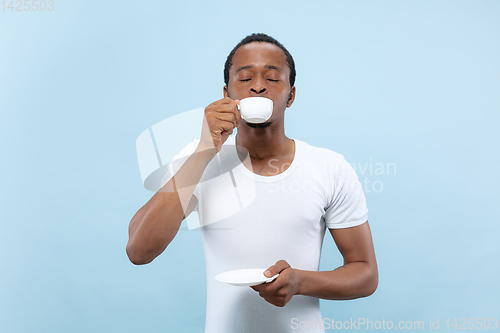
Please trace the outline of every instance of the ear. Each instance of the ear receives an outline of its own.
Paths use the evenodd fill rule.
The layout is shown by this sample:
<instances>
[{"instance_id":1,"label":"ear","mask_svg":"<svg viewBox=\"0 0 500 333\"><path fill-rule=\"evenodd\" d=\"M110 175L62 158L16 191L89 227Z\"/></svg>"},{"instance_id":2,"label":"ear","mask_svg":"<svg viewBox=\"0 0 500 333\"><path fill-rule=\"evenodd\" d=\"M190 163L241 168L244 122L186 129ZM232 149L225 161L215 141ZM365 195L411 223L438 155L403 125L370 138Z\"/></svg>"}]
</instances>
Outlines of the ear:
<instances>
[{"instance_id":1,"label":"ear","mask_svg":"<svg viewBox=\"0 0 500 333\"><path fill-rule=\"evenodd\" d=\"M226 84L223 88L223 96L225 97L229 97L229 95L227 86Z\"/></svg>"},{"instance_id":2,"label":"ear","mask_svg":"<svg viewBox=\"0 0 500 333\"><path fill-rule=\"evenodd\" d=\"M295 94L296 90L295 86L293 86L290 93L289 98L287 102L286 108L287 107L288 109L292 105L295 98Z\"/></svg>"}]
</instances>

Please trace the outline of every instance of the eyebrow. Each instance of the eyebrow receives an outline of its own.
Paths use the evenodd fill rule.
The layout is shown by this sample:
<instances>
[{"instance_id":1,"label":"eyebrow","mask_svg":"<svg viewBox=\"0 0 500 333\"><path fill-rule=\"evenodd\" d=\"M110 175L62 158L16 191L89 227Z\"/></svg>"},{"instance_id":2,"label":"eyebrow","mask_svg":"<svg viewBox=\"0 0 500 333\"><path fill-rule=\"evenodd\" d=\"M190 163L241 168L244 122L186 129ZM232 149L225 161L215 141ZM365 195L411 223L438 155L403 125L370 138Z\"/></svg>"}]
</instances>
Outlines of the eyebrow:
<instances>
[{"instance_id":1,"label":"eyebrow","mask_svg":"<svg viewBox=\"0 0 500 333\"><path fill-rule=\"evenodd\" d=\"M268 69L272 69L276 70L280 72L284 72L283 71L280 67L272 65L264 65L264 67ZM236 72L237 73L242 70L250 69L254 67L253 65L245 65L247 66L242 66L237 69Z\"/></svg>"}]
</instances>

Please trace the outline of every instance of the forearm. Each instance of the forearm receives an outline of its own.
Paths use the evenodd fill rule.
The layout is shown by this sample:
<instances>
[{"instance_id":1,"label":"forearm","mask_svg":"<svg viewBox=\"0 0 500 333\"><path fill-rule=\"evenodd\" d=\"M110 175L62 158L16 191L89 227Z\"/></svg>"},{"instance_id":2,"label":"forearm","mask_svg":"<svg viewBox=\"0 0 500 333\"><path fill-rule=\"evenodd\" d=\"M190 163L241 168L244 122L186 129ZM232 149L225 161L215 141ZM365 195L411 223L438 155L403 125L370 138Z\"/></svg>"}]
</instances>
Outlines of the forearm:
<instances>
[{"instance_id":1,"label":"forearm","mask_svg":"<svg viewBox=\"0 0 500 333\"><path fill-rule=\"evenodd\" d=\"M376 263L360 262L352 262L339 267L332 271L322 271L318 272L314 271L295 270L299 280L299 289L297 294L311 296L331 300L343 300L352 299L369 296L376 290L378 283L378 273Z\"/></svg>"},{"instance_id":2,"label":"forearm","mask_svg":"<svg viewBox=\"0 0 500 333\"><path fill-rule=\"evenodd\" d=\"M136 264L145 264L150 262L165 250L176 235L180 227L182 221L193 209L192 204L190 205L194 189L198 183L207 165L216 154L212 151L198 151L187 159L185 163L170 181L165 185L137 212L130 222L129 231L129 241L127 245L127 253L131 261Z\"/></svg>"}]
</instances>

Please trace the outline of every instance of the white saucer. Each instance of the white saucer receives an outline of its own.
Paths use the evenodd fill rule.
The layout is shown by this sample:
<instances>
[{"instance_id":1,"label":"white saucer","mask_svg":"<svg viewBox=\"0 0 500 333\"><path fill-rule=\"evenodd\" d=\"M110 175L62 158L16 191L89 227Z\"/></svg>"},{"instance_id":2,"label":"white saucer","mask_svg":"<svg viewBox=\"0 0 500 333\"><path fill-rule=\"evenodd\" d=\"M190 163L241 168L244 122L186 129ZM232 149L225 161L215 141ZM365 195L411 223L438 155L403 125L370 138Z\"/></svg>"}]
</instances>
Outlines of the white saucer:
<instances>
[{"instance_id":1,"label":"white saucer","mask_svg":"<svg viewBox=\"0 0 500 333\"><path fill-rule=\"evenodd\" d=\"M220 282L227 283L236 286L253 286L273 281L280 274L276 274L275 276L268 278L263 274L266 269L242 269L238 270L235 270L222 273L215 276L215 279Z\"/></svg>"}]
</instances>

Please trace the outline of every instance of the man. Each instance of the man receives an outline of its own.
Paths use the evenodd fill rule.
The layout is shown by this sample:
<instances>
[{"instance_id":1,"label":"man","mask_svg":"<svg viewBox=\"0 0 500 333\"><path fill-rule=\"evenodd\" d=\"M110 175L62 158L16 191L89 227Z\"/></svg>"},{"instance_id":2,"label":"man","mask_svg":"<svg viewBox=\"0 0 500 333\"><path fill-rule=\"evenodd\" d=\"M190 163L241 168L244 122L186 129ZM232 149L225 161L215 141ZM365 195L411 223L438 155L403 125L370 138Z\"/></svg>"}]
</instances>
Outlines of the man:
<instances>
[{"instance_id":1,"label":"man","mask_svg":"<svg viewBox=\"0 0 500 333\"><path fill-rule=\"evenodd\" d=\"M183 219L196 209L199 215L207 269L207 307L206 332L295 332L299 328L307 328L308 332L324 332L318 299L343 300L369 296L377 289L378 272L367 215L365 200L359 180L343 156L327 149L313 147L299 140L287 138L284 129L284 110L291 106L295 97L295 65L289 52L276 40L264 34L253 34L242 40L228 56L224 72L225 76L224 98L205 107L205 120L200 139L191 149L173 177L136 214L130 223L127 253L133 264L147 264L162 253L175 236ZM233 184L241 187L239 194L255 191L255 197L249 206L225 215L231 185L224 185L221 181L202 182L202 177L211 167L222 168L229 159L243 161L246 153L251 162L250 168L241 164L232 170ZM220 283L214 279L215 275L228 270L267 267L267 276L279 275L273 282L250 287L237 287ZM250 124L241 119L238 109L239 100L257 96L269 98L275 103L271 118L263 124ZM324 233L327 227L344 259L344 265L332 271L318 271L320 255ZM222 216L215 224L204 223L209 216ZM232 144L239 148L223 155L223 148ZM238 134L230 136L236 127Z\"/></svg>"}]
</instances>

